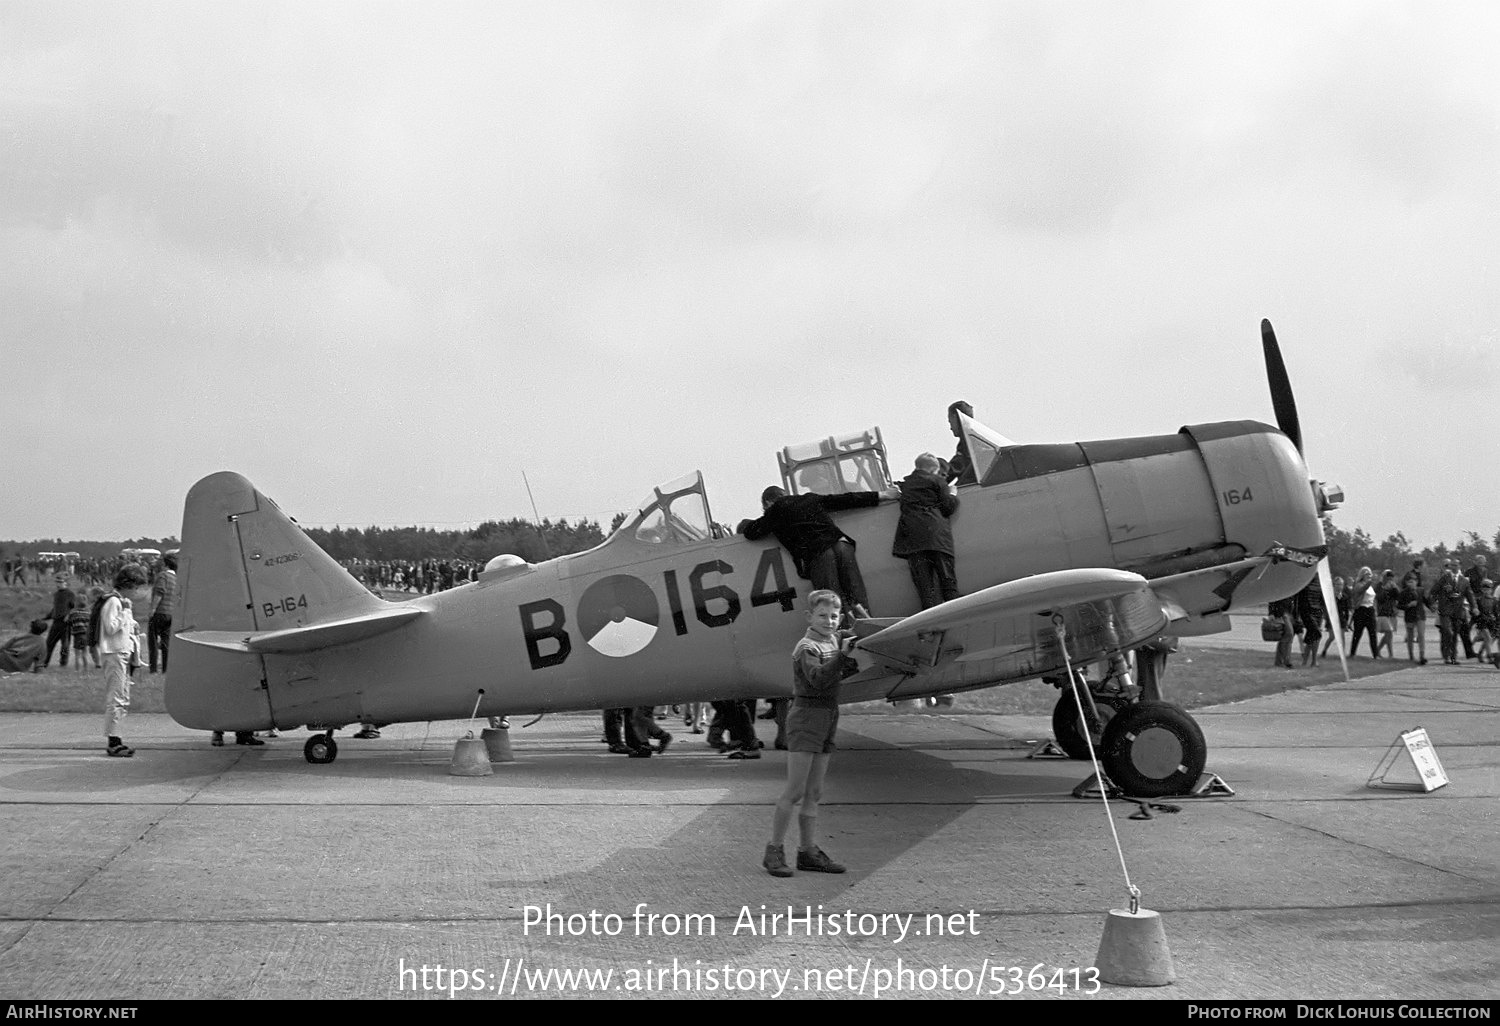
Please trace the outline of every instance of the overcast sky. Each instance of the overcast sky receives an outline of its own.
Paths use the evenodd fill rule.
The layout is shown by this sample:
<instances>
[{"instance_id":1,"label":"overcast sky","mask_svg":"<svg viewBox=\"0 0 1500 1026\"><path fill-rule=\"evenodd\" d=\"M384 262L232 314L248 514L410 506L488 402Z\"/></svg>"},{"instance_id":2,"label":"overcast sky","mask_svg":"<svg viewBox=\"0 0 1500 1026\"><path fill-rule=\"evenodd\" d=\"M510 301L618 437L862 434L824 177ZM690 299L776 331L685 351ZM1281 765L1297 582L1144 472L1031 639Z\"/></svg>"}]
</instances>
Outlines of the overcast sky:
<instances>
[{"instance_id":1,"label":"overcast sky","mask_svg":"<svg viewBox=\"0 0 1500 1026\"><path fill-rule=\"evenodd\" d=\"M531 514L523 471L543 516L608 520L664 481L702 469L717 520L754 515L781 445L881 425L899 477L920 450L952 451L943 411L961 397L993 428L1019 441L1069 441L1171 432L1188 422L1273 418L1259 347L1259 318L1275 324L1296 392L1311 470L1349 495L1335 522L1428 545L1500 528L1496 321L1500 290L1500 3L788 2L30 3L0 0L0 538L119 538L178 534L185 491L204 474L236 469L306 525L455 525Z\"/></svg>"}]
</instances>

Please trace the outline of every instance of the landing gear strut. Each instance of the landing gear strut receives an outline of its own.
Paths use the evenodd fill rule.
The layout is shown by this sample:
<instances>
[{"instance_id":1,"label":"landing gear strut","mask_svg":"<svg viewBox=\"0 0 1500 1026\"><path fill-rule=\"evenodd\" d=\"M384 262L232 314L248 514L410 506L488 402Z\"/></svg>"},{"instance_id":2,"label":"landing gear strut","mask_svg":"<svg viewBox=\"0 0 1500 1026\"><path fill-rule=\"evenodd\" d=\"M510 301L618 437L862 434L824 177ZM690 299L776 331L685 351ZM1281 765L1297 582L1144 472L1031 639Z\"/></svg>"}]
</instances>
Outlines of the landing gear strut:
<instances>
[{"instance_id":1,"label":"landing gear strut","mask_svg":"<svg viewBox=\"0 0 1500 1026\"><path fill-rule=\"evenodd\" d=\"M1099 683L1090 683L1074 669L1072 684L1052 680L1063 692L1053 714L1053 731L1060 747L1073 758L1088 759L1088 750L1077 706L1082 703L1085 720L1097 720L1101 730L1090 734L1101 766L1110 781L1132 797L1151 798L1190 793L1203 773L1208 748L1199 725L1183 708L1160 699L1160 682L1165 670L1166 655L1176 646L1154 643L1138 650L1138 665L1144 663L1140 687L1133 682L1127 660L1118 652L1111 657L1108 675ZM1065 633L1060 616L1053 616L1060 644Z\"/></svg>"},{"instance_id":2,"label":"landing gear strut","mask_svg":"<svg viewBox=\"0 0 1500 1026\"><path fill-rule=\"evenodd\" d=\"M1058 745L1071 759L1087 761L1089 757L1089 749L1083 737L1083 727L1079 720L1076 701L1071 692L1065 690L1054 708L1052 716L1052 729ZM1096 753L1100 749L1104 730L1119 710L1130 706L1127 699L1094 695L1094 703L1101 725L1101 730L1089 732Z\"/></svg>"}]
</instances>

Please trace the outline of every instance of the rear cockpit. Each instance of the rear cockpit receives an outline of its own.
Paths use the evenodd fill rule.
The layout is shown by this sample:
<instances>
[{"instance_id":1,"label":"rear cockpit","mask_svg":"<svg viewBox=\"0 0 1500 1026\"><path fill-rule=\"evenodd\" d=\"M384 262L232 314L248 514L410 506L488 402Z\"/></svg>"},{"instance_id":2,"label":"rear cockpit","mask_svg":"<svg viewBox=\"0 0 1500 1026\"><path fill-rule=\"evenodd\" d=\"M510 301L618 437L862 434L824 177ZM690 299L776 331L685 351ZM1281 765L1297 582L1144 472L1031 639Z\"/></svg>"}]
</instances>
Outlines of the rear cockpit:
<instances>
[{"instance_id":1,"label":"rear cockpit","mask_svg":"<svg viewBox=\"0 0 1500 1026\"><path fill-rule=\"evenodd\" d=\"M861 432L834 436L785 447L777 456L784 486L793 494L809 493L834 494L861 491L877 491L890 487L894 482L890 469L887 451L879 427L873 427ZM1015 443L961 412L954 413L961 432L962 444L976 471L977 479L982 482L1004 449Z\"/></svg>"},{"instance_id":2,"label":"rear cockpit","mask_svg":"<svg viewBox=\"0 0 1500 1026\"><path fill-rule=\"evenodd\" d=\"M880 490L891 486L892 482L885 448L879 427L852 434L832 436L810 442L786 446L777 456L784 487L792 494L816 493L829 494Z\"/></svg>"}]
</instances>

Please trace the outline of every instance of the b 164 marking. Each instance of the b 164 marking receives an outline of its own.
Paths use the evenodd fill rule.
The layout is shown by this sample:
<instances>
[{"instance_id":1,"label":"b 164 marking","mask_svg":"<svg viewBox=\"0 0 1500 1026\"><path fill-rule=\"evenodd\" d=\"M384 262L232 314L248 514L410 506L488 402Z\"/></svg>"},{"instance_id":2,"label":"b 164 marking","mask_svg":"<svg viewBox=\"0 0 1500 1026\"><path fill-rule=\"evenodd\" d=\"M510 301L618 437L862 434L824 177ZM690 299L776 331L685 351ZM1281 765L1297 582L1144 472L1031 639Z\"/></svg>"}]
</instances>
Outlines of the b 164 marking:
<instances>
[{"instance_id":1,"label":"b 164 marking","mask_svg":"<svg viewBox=\"0 0 1500 1026\"><path fill-rule=\"evenodd\" d=\"M689 600L695 619L706 628L712 629L730 626L744 611L740 594L725 581L735 568L723 560L715 559L695 565L686 575L687 593L684 597L681 576L676 569L664 570L662 579L673 635L682 637L691 631L685 599ZM530 666L534 670L562 665L574 650L566 612L561 603L550 597L518 605L518 612ZM777 604L785 613L795 610L796 588L789 583L781 547L764 549L753 575L749 597L751 608ZM709 582L707 578L716 578L718 583Z\"/></svg>"},{"instance_id":2,"label":"b 164 marking","mask_svg":"<svg viewBox=\"0 0 1500 1026\"><path fill-rule=\"evenodd\" d=\"M273 602L262 602L261 607L262 614L268 618L274 617L277 613L288 614L294 613L299 609L305 610L309 606L305 594L295 596L285 596Z\"/></svg>"}]
</instances>

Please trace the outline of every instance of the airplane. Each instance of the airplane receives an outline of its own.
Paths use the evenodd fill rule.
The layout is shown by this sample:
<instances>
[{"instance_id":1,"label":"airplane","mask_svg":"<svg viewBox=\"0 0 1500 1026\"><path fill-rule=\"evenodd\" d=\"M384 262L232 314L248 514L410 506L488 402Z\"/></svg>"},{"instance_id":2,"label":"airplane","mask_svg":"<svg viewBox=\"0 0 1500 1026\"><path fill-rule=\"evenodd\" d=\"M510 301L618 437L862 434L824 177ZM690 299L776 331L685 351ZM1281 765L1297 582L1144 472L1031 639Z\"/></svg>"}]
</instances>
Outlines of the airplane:
<instances>
[{"instance_id":1,"label":"airplane","mask_svg":"<svg viewBox=\"0 0 1500 1026\"><path fill-rule=\"evenodd\" d=\"M789 652L806 627L805 598L811 588L773 537L754 542L715 523L700 471L654 489L600 546L534 564L500 554L467 586L391 602L366 589L243 476L221 471L196 482L186 498L178 574L181 592L165 698L169 713L184 727L221 732L310 727L304 757L317 765L337 758L336 731L346 726L790 695ZM1169 434L1060 444L1014 444L959 411L957 429L978 481L958 488L960 504L952 523L962 597L921 611L904 561L889 554L900 506L894 501L835 514L839 527L855 541L875 618L856 621L859 672L842 683L841 702L903 701L1045 677L1062 691L1052 720L1059 744L1076 759L1095 746L1109 780L1127 794L1148 797L1187 793L1203 772L1208 749L1195 719L1163 696L1166 655L1176 639L1228 630L1230 611L1293 595L1327 565L1321 516L1344 499L1340 488L1309 479L1289 382L1270 322L1262 322L1263 346L1278 428L1248 420L1189 425ZM777 456L784 484L792 493L879 490L892 484L882 436L875 429L786 448Z\"/></svg>"}]
</instances>

